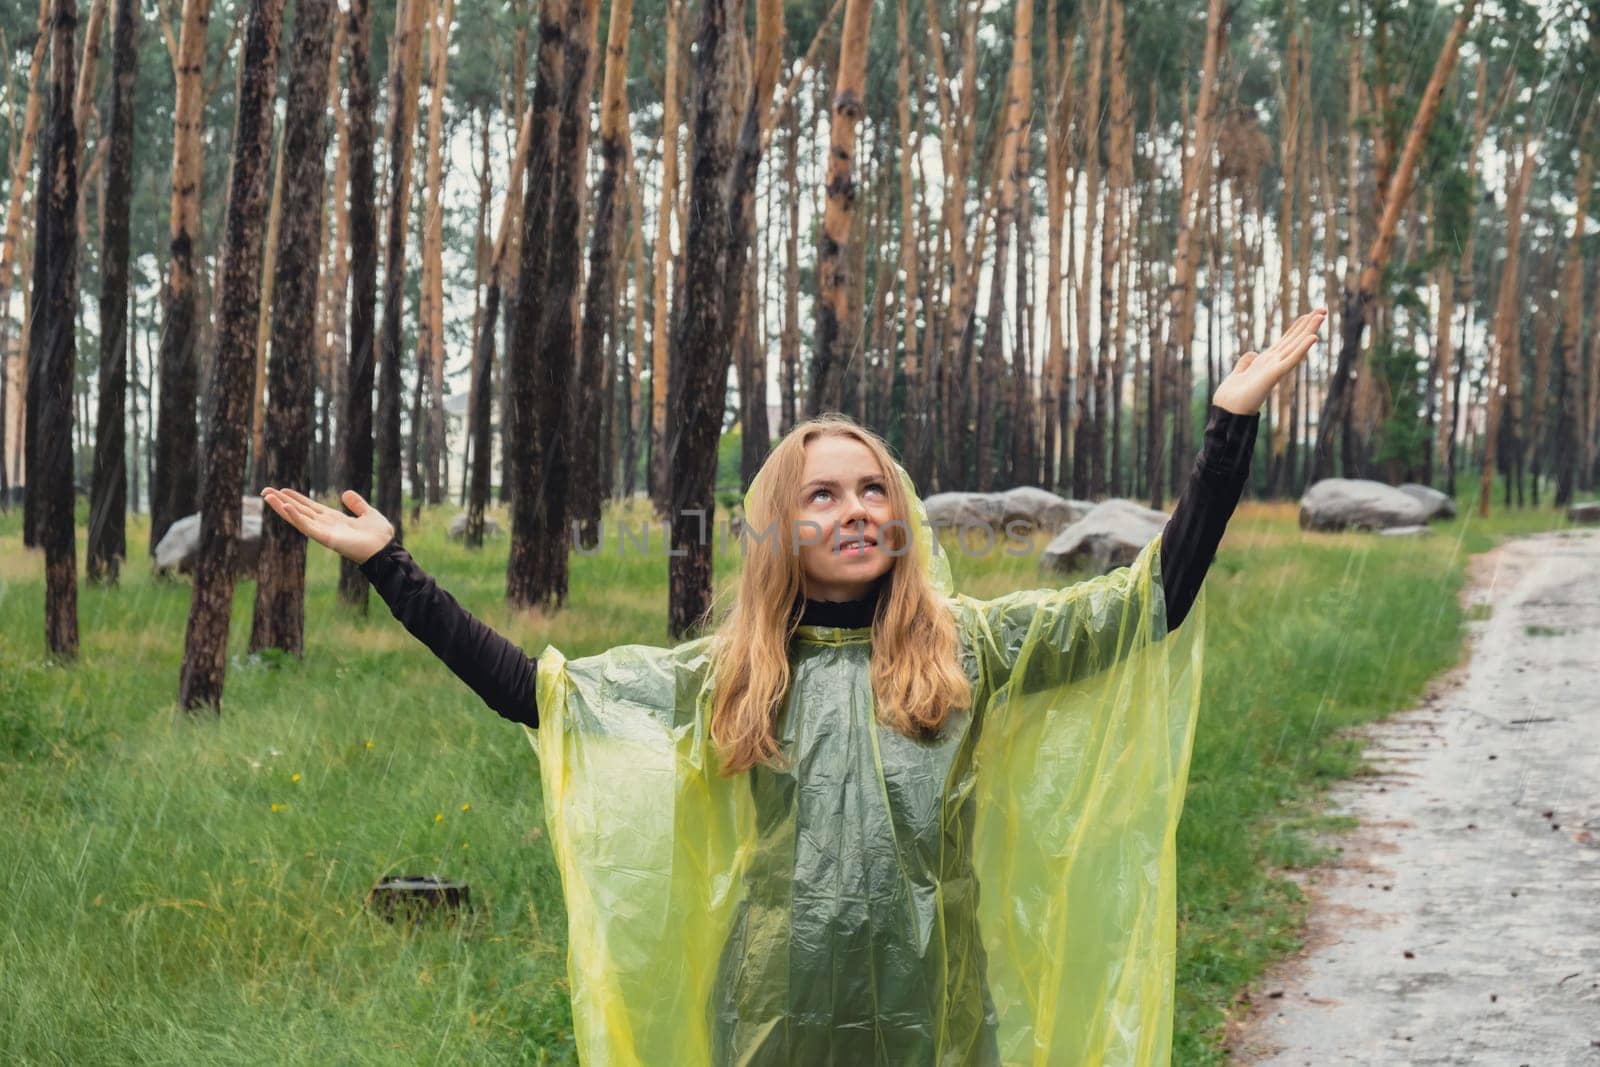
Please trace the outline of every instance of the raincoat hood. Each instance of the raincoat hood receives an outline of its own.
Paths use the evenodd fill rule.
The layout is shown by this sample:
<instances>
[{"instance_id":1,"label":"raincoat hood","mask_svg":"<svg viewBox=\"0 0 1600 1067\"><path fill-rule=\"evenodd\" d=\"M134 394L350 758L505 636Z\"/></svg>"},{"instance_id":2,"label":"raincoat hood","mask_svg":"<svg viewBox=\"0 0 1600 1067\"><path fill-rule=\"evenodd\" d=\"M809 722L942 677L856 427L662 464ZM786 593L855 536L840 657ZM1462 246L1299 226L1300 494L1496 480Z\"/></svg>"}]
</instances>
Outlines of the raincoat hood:
<instances>
[{"instance_id":1,"label":"raincoat hood","mask_svg":"<svg viewBox=\"0 0 1600 1067\"><path fill-rule=\"evenodd\" d=\"M1177 633L1166 633L1157 537L1130 566L1074 585L1023 590L983 601L955 592L948 558L904 469L895 465L909 504L910 561L923 568L954 616L974 700L934 740L906 738L876 721L870 684L871 630L800 625L791 644L792 686L776 726L788 766L722 777L708 731L714 681L708 635L670 648L628 644L570 661L551 645L538 654L539 729L529 731L568 913L568 964L576 1042L584 1063L1167 1064L1170 1054L1175 948L1175 847L1200 689L1204 594Z\"/></svg>"}]
</instances>

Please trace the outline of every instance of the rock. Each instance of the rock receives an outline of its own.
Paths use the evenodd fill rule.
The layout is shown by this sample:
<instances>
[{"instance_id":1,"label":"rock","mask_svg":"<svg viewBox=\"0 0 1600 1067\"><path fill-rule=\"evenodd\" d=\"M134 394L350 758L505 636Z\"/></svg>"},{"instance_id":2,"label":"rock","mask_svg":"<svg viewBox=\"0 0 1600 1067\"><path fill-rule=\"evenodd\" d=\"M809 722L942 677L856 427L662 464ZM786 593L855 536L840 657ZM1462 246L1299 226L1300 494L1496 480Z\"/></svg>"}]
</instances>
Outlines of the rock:
<instances>
[{"instance_id":1,"label":"rock","mask_svg":"<svg viewBox=\"0 0 1600 1067\"><path fill-rule=\"evenodd\" d=\"M1004 515L1003 507L995 494L964 492L943 492L927 497L923 502L928 522L941 529L948 528L961 529L975 527L986 527L990 529L1003 529Z\"/></svg>"},{"instance_id":2,"label":"rock","mask_svg":"<svg viewBox=\"0 0 1600 1067\"><path fill-rule=\"evenodd\" d=\"M1002 514L1002 530L1015 521L1026 522L1033 528L1055 533L1084 517L1094 506L1091 502L1071 500L1044 489L1031 486L1018 486L996 495Z\"/></svg>"},{"instance_id":3,"label":"rock","mask_svg":"<svg viewBox=\"0 0 1600 1067\"><path fill-rule=\"evenodd\" d=\"M923 501L928 520L940 529L986 528L997 533L1004 533L1010 524L1019 523L1031 528L1055 533L1086 515L1094 505L1090 502L1070 500L1038 487L1018 486L1006 491L993 493L949 492L934 494Z\"/></svg>"},{"instance_id":4,"label":"rock","mask_svg":"<svg viewBox=\"0 0 1600 1067\"><path fill-rule=\"evenodd\" d=\"M1400 489L1376 481L1357 479L1328 478L1318 482L1308 488L1300 503L1299 524L1303 529L1330 531L1352 528L1372 530L1425 524L1433 511L1431 507Z\"/></svg>"},{"instance_id":5,"label":"rock","mask_svg":"<svg viewBox=\"0 0 1600 1067\"><path fill-rule=\"evenodd\" d=\"M457 541L464 539L468 517L466 512L456 513L451 521L447 533L448 540ZM484 537L495 537L501 534L501 527L492 517L485 515L484 520Z\"/></svg>"},{"instance_id":6,"label":"rock","mask_svg":"<svg viewBox=\"0 0 1600 1067\"><path fill-rule=\"evenodd\" d=\"M1132 563L1142 549L1164 528L1168 515L1126 499L1111 499L1096 505L1082 518L1065 529L1050 542L1041 558L1041 565L1057 571L1068 571L1086 568L1101 573Z\"/></svg>"},{"instance_id":7,"label":"rock","mask_svg":"<svg viewBox=\"0 0 1600 1067\"><path fill-rule=\"evenodd\" d=\"M1405 483L1397 487L1403 492L1431 508L1428 517L1429 521L1438 518L1454 518L1457 514L1456 506L1452 498L1446 494L1431 487L1415 483Z\"/></svg>"},{"instance_id":8,"label":"rock","mask_svg":"<svg viewBox=\"0 0 1600 1067\"><path fill-rule=\"evenodd\" d=\"M1384 528L1378 531L1380 536L1398 537L1428 535L1431 531L1426 525L1408 525Z\"/></svg>"},{"instance_id":9,"label":"rock","mask_svg":"<svg viewBox=\"0 0 1600 1067\"><path fill-rule=\"evenodd\" d=\"M1600 501L1590 501L1570 504L1567 513L1568 521L1575 524L1600 524Z\"/></svg>"},{"instance_id":10,"label":"rock","mask_svg":"<svg viewBox=\"0 0 1600 1067\"><path fill-rule=\"evenodd\" d=\"M154 572L159 576L170 576L174 574L192 574L199 545L201 516L197 513L182 517L173 523L157 545L154 558ZM243 507L240 534L235 553L235 574L240 577L251 577L255 574L260 551L264 501L259 496L251 495L242 498Z\"/></svg>"}]
</instances>

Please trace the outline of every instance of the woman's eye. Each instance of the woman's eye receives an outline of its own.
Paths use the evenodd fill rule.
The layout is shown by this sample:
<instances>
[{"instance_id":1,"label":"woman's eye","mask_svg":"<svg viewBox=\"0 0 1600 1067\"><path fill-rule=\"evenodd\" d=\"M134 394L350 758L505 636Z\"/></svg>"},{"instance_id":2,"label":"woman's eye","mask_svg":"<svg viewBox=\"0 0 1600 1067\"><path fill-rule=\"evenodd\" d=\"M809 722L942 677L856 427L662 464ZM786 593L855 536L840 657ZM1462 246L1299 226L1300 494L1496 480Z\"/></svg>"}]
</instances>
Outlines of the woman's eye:
<instances>
[{"instance_id":1,"label":"woman's eye","mask_svg":"<svg viewBox=\"0 0 1600 1067\"><path fill-rule=\"evenodd\" d=\"M810 498L813 503L820 497L830 495L828 490L816 490Z\"/></svg>"}]
</instances>

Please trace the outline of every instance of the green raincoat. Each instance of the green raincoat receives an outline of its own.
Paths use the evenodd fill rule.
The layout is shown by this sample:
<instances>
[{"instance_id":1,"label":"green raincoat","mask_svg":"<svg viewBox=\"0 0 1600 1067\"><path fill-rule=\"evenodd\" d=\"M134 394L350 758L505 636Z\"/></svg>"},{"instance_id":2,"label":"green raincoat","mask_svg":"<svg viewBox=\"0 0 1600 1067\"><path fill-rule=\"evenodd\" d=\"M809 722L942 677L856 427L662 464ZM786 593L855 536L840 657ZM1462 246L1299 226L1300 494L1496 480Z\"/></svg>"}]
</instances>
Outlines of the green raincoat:
<instances>
[{"instance_id":1,"label":"green raincoat","mask_svg":"<svg viewBox=\"0 0 1600 1067\"><path fill-rule=\"evenodd\" d=\"M870 682L871 630L800 625L791 643L792 686L778 725L789 769L720 776L710 738L710 636L668 648L628 645L572 661L548 645L538 656L539 729L527 732L540 762L545 811L567 901L572 1005L579 1056L587 1064L1165 1064L1169 1060L1175 959L1175 831L1182 805L1201 679L1203 597L1175 635L1167 636L1156 538L1131 566L1069 587L1026 590L983 601L953 592L947 558L930 535L909 477L896 466L912 505L913 549L895 564L922 566L954 612L974 701L930 741L912 739L876 722Z\"/></svg>"}]
</instances>

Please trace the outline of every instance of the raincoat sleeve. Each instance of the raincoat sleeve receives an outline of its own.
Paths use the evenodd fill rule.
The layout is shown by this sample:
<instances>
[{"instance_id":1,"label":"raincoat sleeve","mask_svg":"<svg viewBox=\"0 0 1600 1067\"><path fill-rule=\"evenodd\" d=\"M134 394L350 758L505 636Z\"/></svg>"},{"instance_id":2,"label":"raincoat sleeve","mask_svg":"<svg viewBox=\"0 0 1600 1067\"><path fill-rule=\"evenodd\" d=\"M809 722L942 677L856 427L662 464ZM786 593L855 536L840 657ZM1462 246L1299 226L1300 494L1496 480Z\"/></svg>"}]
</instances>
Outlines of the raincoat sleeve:
<instances>
[{"instance_id":1,"label":"raincoat sleeve","mask_svg":"<svg viewBox=\"0 0 1600 1067\"><path fill-rule=\"evenodd\" d=\"M1061 589L1028 591L962 605L961 621L981 663L973 782L975 871L980 888L978 910L990 986L998 1014L1002 1063L1165 1065L1169 1061L1175 957L1175 832L1183 801L1200 688L1204 623L1203 592L1181 630L1166 633L1158 536L1129 567Z\"/></svg>"},{"instance_id":2,"label":"raincoat sleeve","mask_svg":"<svg viewBox=\"0 0 1600 1067\"><path fill-rule=\"evenodd\" d=\"M593 656L569 659L549 645L538 656L539 729L525 731L538 757L545 816L562 881L568 917L568 966L577 1047L583 1063L701 1063L710 1041L710 1008L718 948L725 941L742 888L743 843L753 839L754 815L745 779L721 777L709 739L709 636L671 648L624 644Z\"/></svg>"}]
</instances>

